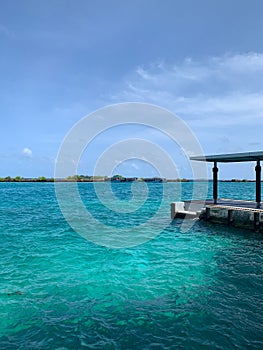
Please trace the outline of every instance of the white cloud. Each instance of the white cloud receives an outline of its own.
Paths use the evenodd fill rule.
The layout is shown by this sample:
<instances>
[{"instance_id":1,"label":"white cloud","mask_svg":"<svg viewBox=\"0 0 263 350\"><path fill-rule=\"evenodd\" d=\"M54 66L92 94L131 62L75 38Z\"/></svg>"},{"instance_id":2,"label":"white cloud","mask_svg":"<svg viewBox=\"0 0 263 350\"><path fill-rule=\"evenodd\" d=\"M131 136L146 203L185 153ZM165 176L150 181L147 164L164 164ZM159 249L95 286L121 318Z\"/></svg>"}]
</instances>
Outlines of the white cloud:
<instances>
[{"instance_id":1,"label":"white cloud","mask_svg":"<svg viewBox=\"0 0 263 350\"><path fill-rule=\"evenodd\" d=\"M215 66L223 67L223 68L233 72L237 72L242 74L246 74L249 72L260 72L260 70L262 74L263 66L263 54L259 53L251 52L251 53L231 55L226 55L221 57L217 57L213 58L213 61Z\"/></svg>"},{"instance_id":2,"label":"white cloud","mask_svg":"<svg viewBox=\"0 0 263 350\"><path fill-rule=\"evenodd\" d=\"M139 167L136 163L132 163L131 166L133 168L137 170L139 169Z\"/></svg>"},{"instance_id":3,"label":"white cloud","mask_svg":"<svg viewBox=\"0 0 263 350\"><path fill-rule=\"evenodd\" d=\"M123 90L114 96L115 101L132 100L153 103L168 108L186 120L193 123L203 121L203 127L222 125L248 125L252 123L263 125L263 53L253 53L237 54L233 55L229 54L197 61L191 58L187 58L179 64L167 64L163 62L137 68L126 81Z\"/></svg>"},{"instance_id":4,"label":"white cloud","mask_svg":"<svg viewBox=\"0 0 263 350\"><path fill-rule=\"evenodd\" d=\"M33 154L32 150L29 148L25 147L22 151L22 155L29 158L32 158Z\"/></svg>"}]
</instances>

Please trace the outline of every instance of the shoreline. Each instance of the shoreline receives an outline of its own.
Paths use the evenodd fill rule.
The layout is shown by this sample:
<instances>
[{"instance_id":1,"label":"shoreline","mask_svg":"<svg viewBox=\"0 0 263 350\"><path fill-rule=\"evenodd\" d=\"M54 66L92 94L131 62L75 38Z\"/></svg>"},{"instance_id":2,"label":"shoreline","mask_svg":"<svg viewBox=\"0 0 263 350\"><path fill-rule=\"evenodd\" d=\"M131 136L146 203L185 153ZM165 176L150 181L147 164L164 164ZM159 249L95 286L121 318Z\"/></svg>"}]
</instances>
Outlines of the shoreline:
<instances>
[{"instance_id":1,"label":"shoreline","mask_svg":"<svg viewBox=\"0 0 263 350\"><path fill-rule=\"evenodd\" d=\"M26 178L18 180L14 179L8 179L0 179L0 183L48 183L61 182L65 183L80 182L84 183L101 182L127 183L132 182L139 182L162 183L178 183L201 182L213 182L213 179L196 179L198 180L190 179L172 179L150 178L143 178L137 179L127 178L119 180L111 179L61 179L47 178L43 179L33 178ZM230 180L226 179L222 179L217 182L244 183L256 182L255 180L241 179L232 179Z\"/></svg>"}]
</instances>

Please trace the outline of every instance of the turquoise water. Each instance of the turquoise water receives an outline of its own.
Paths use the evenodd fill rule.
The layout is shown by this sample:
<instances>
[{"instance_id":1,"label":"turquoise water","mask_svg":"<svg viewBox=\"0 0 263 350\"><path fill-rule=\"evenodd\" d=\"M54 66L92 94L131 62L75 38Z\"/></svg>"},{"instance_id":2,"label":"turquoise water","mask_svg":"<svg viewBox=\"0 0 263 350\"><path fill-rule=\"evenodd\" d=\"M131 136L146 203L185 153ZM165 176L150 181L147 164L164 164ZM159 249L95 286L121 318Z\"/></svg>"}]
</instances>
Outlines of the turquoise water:
<instances>
[{"instance_id":1,"label":"turquoise water","mask_svg":"<svg viewBox=\"0 0 263 350\"><path fill-rule=\"evenodd\" d=\"M0 294L0 349L181 349L263 349L263 235L243 230L197 222L188 232L181 232L181 220L173 221L154 239L133 248L112 249L89 242L72 230L63 217L57 203L53 183L0 183L0 261L1 265ZM149 200L135 216L121 216L112 212L106 215L93 190L92 184L84 183L79 186L81 196L96 216L101 211L103 219L114 229L115 225L134 222L134 231L142 220L142 216L153 215L152 210L160 205L158 198L162 192L162 184L149 184ZM253 199L255 195L254 183L220 183L220 196L225 197ZM113 191L117 198L123 200L132 198L131 188L128 183L113 184ZM189 199L192 191L190 183L184 183L182 190L183 199ZM178 184L164 184L173 196L178 199ZM169 203L167 203L167 217L170 213Z\"/></svg>"}]
</instances>

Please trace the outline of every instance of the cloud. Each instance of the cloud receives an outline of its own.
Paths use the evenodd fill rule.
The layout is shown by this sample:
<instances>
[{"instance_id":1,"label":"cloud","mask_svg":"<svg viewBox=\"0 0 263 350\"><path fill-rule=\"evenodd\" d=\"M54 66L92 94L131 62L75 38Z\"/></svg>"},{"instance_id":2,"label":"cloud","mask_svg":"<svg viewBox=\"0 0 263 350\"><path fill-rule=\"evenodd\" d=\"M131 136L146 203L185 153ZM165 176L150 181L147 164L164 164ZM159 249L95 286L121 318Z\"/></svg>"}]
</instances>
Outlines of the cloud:
<instances>
[{"instance_id":1,"label":"cloud","mask_svg":"<svg viewBox=\"0 0 263 350\"><path fill-rule=\"evenodd\" d=\"M139 169L139 167L136 163L132 163L131 166L133 168L137 170Z\"/></svg>"},{"instance_id":2,"label":"cloud","mask_svg":"<svg viewBox=\"0 0 263 350\"><path fill-rule=\"evenodd\" d=\"M153 63L146 66L137 67L133 73L127 78L120 92L111 97L118 102L125 100L153 103L167 108L174 112L193 125L202 124L202 128L214 126L252 125L263 126L263 53L256 53L252 52L241 54L226 54L221 56L198 60L187 57L181 63L170 64L163 62Z\"/></svg>"},{"instance_id":3,"label":"cloud","mask_svg":"<svg viewBox=\"0 0 263 350\"><path fill-rule=\"evenodd\" d=\"M31 149L26 147L22 150L22 155L29 158L32 158L33 154Z\"/></svg>"},{"instance_id":4,"label":"cloud","mask_svg":"<svg viewBox=\"0 0 263 350\"><path fill-rule=\"evenodd\" d=\"M249 145L254 146L261 146L262 144L262 142L249 142Z\"/></svg>"}]
</instances>

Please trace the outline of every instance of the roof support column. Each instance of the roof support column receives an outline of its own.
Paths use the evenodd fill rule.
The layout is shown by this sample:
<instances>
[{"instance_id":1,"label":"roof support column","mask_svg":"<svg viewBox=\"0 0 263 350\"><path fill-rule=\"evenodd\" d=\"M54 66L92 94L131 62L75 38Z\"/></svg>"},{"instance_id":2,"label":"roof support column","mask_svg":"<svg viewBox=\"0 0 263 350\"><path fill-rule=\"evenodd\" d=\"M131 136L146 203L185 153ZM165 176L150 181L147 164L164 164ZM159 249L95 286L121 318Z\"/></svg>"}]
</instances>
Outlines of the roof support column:
<instances>
[{"instance_id":1,"label":"roof support column","mask_svg":"<svg viewBox=\"0 0 263 350\"><path fill-rule=\"evenodd\" d=\"M213 194L214 204L217 204L218 194L218 173L217 162L214 162L213 173Z\"/></svg>"},{"instance_id":2,"label":"roof support column","mask_svg":"<svg viewBox=\"0 0 263 350\"><path fill-rule=\"evenodd\" d=\"M257 164L255 168L256 174L256 198L257 206L255 207L260 208L261 206L261 170L260 161L257 161Z\"/></svg>"}]
</instances>

